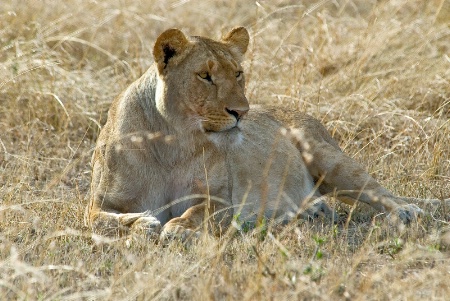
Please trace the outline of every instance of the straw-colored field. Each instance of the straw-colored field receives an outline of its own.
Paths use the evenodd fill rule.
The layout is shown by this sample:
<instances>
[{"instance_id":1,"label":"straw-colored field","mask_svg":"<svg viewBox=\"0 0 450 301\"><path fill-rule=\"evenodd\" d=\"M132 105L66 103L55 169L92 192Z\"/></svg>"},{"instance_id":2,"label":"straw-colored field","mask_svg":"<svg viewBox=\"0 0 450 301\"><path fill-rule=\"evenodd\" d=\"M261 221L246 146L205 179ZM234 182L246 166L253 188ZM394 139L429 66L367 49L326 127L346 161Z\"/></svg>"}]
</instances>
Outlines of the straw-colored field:
<instances>
[{"instance_id":1,"label":"straw-colored field","mask_svg":"<svg viewBox=\"0 0 450 301\"><path fill-rule=\"evenodd\" d=\"M251 103L273 104L307 112L321 120L346 152L365 165L371 174L396 194L417 197L449 198L450 191L450 0L401 0L265 1L132 0L87 1L78 0L58 1L7 0L0 3L0 300L392 300L450 300L450 208L428 208L428 215L406 227L390 227L383 216L366 206L351 207L335 204L346 222L334 225L322 221L293 223L283 228L270 228L262 233L238 233L233 238L209 239L187 248L177 243L164 247L139 235L110 240L93 235L83 221L85 207L89 197L90 159L100 127L105 123L107 110L115 96L143 73L152 63L152 48L157 35L167 28L177 27L189 34L218 38L236 25L245 25L251 33L251 43L246 58L247 96Z\"/></svg>"}]
</instances>

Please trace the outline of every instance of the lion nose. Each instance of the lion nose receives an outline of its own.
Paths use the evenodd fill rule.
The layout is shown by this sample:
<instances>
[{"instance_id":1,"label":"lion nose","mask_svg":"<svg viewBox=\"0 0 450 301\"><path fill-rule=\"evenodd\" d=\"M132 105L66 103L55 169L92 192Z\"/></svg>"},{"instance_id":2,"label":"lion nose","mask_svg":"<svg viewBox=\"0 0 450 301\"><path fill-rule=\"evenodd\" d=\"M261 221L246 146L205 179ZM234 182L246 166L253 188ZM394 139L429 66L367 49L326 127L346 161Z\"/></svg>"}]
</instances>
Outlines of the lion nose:
<instances>
[{"instance_id":1,"label":"lion nose","mask_svg":"<svg viewBox=\"0 0 450 301\"><path fill-rule=\"evenodd\" d=\"M231 115L235 117L238 122L249 110L248 108L242 108L238 109L232 108L225 108L226 112Z\"/></svg>"}]
</instances>

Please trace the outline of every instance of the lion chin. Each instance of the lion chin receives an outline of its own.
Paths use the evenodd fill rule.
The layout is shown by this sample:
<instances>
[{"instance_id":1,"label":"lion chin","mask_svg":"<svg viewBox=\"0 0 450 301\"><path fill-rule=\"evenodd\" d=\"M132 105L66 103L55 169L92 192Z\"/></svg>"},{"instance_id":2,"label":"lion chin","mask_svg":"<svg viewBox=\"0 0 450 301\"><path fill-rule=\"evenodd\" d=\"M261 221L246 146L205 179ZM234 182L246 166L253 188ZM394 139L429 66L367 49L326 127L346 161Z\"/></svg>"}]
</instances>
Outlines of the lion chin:
<instances>
[{"instance_id":1,"label":"lion chin","mask_svg":"<svg viewBox=\"0 0 450 301\"><path fill-rule=\"evenodd\" d=\"M209 141L210 141L218 147L220 148L229 147L234 147L238 146L242 143L243 139L243 135L240 127L239 126L235 126L231 128L221 131L205 131L205 133Z\"/></svg>"}]
</instances>

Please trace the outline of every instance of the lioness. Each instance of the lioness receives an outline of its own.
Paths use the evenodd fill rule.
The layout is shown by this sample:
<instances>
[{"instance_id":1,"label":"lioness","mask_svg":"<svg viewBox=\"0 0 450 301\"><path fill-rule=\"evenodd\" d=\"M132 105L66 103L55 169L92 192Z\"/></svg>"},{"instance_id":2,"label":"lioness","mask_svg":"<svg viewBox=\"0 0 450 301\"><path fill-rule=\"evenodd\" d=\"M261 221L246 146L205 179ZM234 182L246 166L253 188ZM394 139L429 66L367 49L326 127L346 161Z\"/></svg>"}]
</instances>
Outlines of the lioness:
<instances>
[{"instance_id":1,"label":"lioness","mask_svg":"<svg viewBox=\"0 0 450 301\"><path fill-rule=\"evenodd\" d=\"M143 76L128 87L113 103L109 111L107 122L101 131L92 160L93 166L90 203L87 209L90 222L95 231L106 234L124 234L134 227L160 235L161 240L179 236L183 239L208 227L209 231L220 231L226 228L235 214L243 220L254 220L265 218L287 221L303 212L308 202L313 202L316 211L331 216L332 212L319 200L322 195L330 194L347 203L364 202L381 211L395 212L405 221L412 219L421 210L416 206L408 203L409 199L395 196L376 181L353 159L344 154L320 122L309 115L284 108L250 106L244 92L245 78L241 63L249 42L249 34L245 28L239 27L232 30L218 41L196 36L187 36L177 29L169 29L158 36L153 50L154 64Z\"/></svg>"}]
</instances>

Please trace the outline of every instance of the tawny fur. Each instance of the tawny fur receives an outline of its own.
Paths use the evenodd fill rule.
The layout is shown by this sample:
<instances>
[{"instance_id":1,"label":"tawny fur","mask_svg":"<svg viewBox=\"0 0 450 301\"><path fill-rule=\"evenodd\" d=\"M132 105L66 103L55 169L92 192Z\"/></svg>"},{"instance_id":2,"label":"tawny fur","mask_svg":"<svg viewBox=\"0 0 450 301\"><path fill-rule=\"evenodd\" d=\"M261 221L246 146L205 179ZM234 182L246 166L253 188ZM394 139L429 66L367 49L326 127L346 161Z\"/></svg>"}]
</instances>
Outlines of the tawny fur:
<instances>
[{"instance_id":1,"label":"tawny fur","mask_svg":"<svg viewBox=\"0 0 450 301\"><path fill-rule=\"evenodd\" d=\"M345 155L320 122L309 115L286 108L250 107L244 93L245 83L241 63L249 42L249 35L244 27L234 29L218 42L202 37L188 37L176 29L165 31L157 40L154 47L154 65L139 79L128 87L113 103L110 109L107 122L101 131L93 157L92 193L88 211L89 221L96 231L107 234L121 234L135 228L158 234L163 226L161 238L184 237L203 229L206 216L210 227L219 231L228 226L233 215L239 215L240 219L253 220L263 217L286 221L301 214L307 202L318 200L315 208L327 215L333 214L318 198L324 194L332 194L349 204L357 200L368 204L381 211L396 211L403 220L411 220L420 209L407 203L407 199L394 196L367 173L357 162Z\"/></svg>"}]
</instances>

